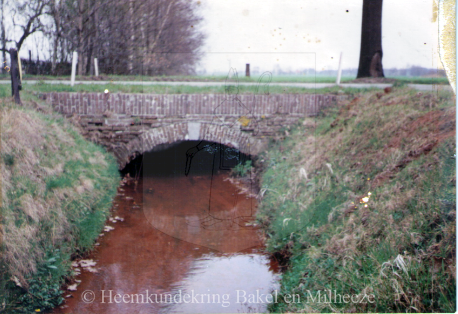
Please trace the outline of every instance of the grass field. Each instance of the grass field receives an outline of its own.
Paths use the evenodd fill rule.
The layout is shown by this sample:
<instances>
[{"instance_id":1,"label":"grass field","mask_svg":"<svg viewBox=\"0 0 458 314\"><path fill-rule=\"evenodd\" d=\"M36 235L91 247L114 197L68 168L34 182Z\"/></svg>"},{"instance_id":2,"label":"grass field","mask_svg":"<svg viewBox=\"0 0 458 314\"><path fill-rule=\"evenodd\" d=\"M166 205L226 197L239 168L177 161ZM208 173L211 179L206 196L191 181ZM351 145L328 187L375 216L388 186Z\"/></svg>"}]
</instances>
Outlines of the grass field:
<instances>
[{"instance_id":1,"label":"grass field","mask_svg":"<svg viewBox=\"0 0 458 314\"><path fill-rule=\"evenodd\" d=\"M148 86L136 85L120 85L113 83L102 85L89 85L83 84L72 87L70 85L58 84L51 84L40 83L36 84L23 84L24 91L35 93L46 92L97 92L104 93L105 89L108 89L110 93L141 93L164 94L198 94L205 93L209 94L220 93L225 93L224 86L211 86L201 87L181 85L176 86L172 85L152 85ZM268 87L268 92L272 94L294 93L332 93L344 90L337 86L326 88L317 89L277 86L273 85ZM257 90L257 86L239 86L239 94L260 94ZM11 96L11 86L8 84L0 84L0 97L7 97ZM346 88L344 92L352 92L368 90L369 89L360 89Z\"/></svg>"},{"instance_id":2,"label":"grass field","mask_svg":"<svg viewBox=\"0 0 458 314\"><path fill-rule=\"evenodd\" d=\"M388 77L404 82L412 84L449 84L448 78L444 77Z\"/></svg>"},{"instance_id":3,"label":"grass field","mask_svg":"<svg viewBox=\"0 0 458 314\"><path fill-rule=\"evenodd\" d=\"M226 80L226 75L212 76L143 76L137 75L133 76L117 75L102 75L98 78L91 76L77 76L76 80L90 81L91 80L124 81L179 81L222 82ZM333 83L337 80L335 76L323 76L319 75L315 76L287 75L272 75L272 82L323 83ZM388 77L386 78L396 79L406 83L421 84L448 84L448 79L445 77ZM23 80L70 80L70 76L46 76L24 75ZM239 82L251 82L256 83L261 75L252 75L251 77L239 76ZM353 76L343 76L341 79L341 83L348 83L356 78ZM0 74L0 80L6 80L10 79L10 76L6 74Z\"/></svg>"}]
</instances>

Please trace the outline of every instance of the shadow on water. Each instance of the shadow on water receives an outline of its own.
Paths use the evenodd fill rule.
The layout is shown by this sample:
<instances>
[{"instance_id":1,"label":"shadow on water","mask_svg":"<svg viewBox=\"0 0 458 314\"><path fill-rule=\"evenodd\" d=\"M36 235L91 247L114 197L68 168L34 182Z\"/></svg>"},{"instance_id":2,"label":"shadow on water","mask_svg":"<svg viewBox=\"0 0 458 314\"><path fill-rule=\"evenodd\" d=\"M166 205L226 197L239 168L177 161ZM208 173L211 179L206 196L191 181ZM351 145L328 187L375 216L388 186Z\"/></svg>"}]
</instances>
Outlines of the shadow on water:
<instances>
[{"instance_id":1,"label":"shadow on water","mask_svg":"<svg viewBox=\"0 0 458 314\"><path fill-rule=\"evenodd\" d=\"M108 223L116 229L99 238L99 244L89 258L97 262L95 274L85 270L76 278L82 281L76 292L63 294L73 296L66 299L65 309L57 309L56 313L230 313L254 311L265 311L268 302L275 302L275 294L270 298L271 291L276 285L277 267L263 252L263 244L259 236L259 231L253 221L257 203L255 199L243 193L227 179L231 167L248 157L240 154L235 150L218 144L204 143L203 147L193 158L188 176L185 175L186 152L200 142L184 142L161 151L151 152L137 158L126 167L124 174L140 178L137 185L130 179L120 186L112 214L125 220ZM93 302L87 302L86 291L92 291Z\"/></svg>"}]
</instances>

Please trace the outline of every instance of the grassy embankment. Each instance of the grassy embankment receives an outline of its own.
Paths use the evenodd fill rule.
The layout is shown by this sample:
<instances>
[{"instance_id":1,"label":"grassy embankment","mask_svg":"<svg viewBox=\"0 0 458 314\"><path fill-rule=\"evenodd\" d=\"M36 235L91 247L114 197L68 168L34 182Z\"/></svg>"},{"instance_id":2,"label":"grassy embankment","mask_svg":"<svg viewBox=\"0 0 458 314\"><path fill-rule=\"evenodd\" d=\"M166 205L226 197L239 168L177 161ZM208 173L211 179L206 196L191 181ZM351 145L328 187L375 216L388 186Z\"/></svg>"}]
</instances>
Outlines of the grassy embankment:
<instances>
[{"instance_id":1,"label":"grassy embankment","mask_svg":"<svg viewBox=\"0 0 458 314\"><path fill-rule=\"evenodd\" d=\"M1 308L6 313L43 311L59 304L62 300L60 288L66 277L71 275L70 259L89 250L103 227L117 189L119 178L116 162L112 156L99 147L83 139L72 125L57 114L38 112L29 107L36 99L28 93L21 93L25 106L17 106L11 103L9 98L0 98L1 130L1 156L0 160L2 193L1 212L0 298Z\"/></svg>"},{"instance_id":2,"label":"grassy embankment","mask_svg":"<svg viewBox=\"0 0 458 314\"><path fill-rule=\"evenodd\" d=\"M258 220L264 227L267 240L267 248L285 264L278 303L271 306L272 312L455 312L456 295L455 282L455 216L456 199L455 186L455 119L454 96L449 93L420 93L403 87L388 94L373 92L363 93L335 108L331 108L315 119L307 119L300 125L286 132L285 138L271 142L271 148L257 161L262 165L261 193L263 197L259 205ZM374 295L375 302L371 303L364 299L365 303L346 302L335 295ZM332 290L332 300L323 298Z\"/></svg>"}]
</instances>

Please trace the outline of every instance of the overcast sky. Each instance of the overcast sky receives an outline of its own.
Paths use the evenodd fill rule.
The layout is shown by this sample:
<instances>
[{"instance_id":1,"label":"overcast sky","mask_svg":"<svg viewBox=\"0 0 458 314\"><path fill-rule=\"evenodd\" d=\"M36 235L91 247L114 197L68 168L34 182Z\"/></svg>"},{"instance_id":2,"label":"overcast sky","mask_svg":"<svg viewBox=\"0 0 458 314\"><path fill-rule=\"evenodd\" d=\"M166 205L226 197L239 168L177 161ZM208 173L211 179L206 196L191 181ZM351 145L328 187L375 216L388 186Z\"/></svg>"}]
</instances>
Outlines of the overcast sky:
<instances>
[{"instance_id":1,"label":"overcast sky","mask_svg":"<svg viewBox=\"0 0 458 314\"><path fill-rule=\"evenodd\" d=\"M339 52L343 52L343 68L358 68L362 14L362 0L199 0L200 11L204 19L201 25L201 30L208 35L206 43L202 50L206 52L199 68L205 68L209 74L220 71L227 72L229 66L235 67L239 73L244 71L246 63L250 63L252 68L258 67L259 71L273 70L276 63L283 69L314 68L318 70L338 69ZM384 0L382 28L383 64L385 68L403 68L415 65L431 68L438 68L438 28L437 21L433 21L433 0Z\"/></svg>"}]
</instances>

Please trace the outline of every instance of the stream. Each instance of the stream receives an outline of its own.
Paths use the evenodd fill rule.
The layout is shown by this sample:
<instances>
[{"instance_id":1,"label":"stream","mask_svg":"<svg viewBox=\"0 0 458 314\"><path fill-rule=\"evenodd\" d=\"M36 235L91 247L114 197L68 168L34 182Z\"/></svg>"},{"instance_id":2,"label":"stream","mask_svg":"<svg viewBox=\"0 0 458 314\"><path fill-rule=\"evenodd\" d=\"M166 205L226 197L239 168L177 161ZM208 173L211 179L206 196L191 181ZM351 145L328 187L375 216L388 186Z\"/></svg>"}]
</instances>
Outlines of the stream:
<instances>
[{"instance_id":1,"label":"stream","mask_svg":"<svg viewBox=\"0 0 458 314\"><path fill-rule=\"evenodd\" d=\"M259 230L254 221L257 203L253 194L247 189L229 179L230 169L243 157L234 150L218 145L209 146L198 152L192 160L189 175L185 175L186 151L199 142L184 142L162 150L148 153L132 162L124 171L131 177L140 176L139 181L125 178L118 190L110 218L105 225L115 228L105 232L98 238L96 248L83 260L74 261L75 270L82 272L76 278L76 291L64 291L65 302L53 313L234 313L265 312L269 302L275 302L279 273L277 264L265 254ZM82 267L83 263L93 265L89 267Z\"/></svg>"}]
</instances>

